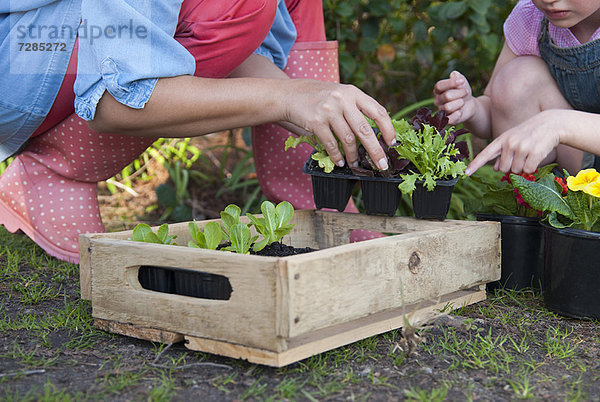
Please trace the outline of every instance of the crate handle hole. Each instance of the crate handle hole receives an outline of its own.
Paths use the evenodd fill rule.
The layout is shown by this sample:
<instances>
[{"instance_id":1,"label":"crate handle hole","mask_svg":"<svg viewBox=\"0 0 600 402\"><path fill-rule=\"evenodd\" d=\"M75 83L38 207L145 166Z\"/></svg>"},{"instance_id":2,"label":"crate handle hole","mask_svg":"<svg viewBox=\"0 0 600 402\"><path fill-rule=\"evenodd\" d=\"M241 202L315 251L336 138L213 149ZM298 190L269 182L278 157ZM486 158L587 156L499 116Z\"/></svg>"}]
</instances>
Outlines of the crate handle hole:
<instances>
[{"instance_id":1,"label":"crate handle hole","mask_svg":"<svg viewBox=\"0 0 600 402\"><path fill-rule=\"evenodd\" d=\"M180 295L204 299L217 300L230 300L232 289L229 279L222 275L214 274L205 272L156 266L149 266L145 265L139 267L138 274L138 281L143 289L165 293Z\"/></svg>"}]
</instances>

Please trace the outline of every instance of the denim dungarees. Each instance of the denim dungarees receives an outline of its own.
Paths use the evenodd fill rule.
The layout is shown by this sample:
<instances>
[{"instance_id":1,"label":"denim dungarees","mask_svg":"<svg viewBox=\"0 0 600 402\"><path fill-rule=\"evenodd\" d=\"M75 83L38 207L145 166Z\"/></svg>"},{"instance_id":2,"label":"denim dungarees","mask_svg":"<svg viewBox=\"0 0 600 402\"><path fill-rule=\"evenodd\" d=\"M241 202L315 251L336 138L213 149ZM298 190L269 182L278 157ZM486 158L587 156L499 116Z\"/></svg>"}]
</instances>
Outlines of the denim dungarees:
<instances>
[{"instance_id":1,"label":"denim dungarees","mask_svg":"<svg viewBox=\"0 0 600 402\"><path fill-rule=\"evenodd\" d=\"M600 38L578 46L563 48L558 47L552 43L548 29L548 20L543 17L541 30L538 40L539 49L541 58L545 61L561 92L565 98L575 110L596 113L600 113ZM600 172L600 157L584 152L582 168L594 167Z\"/></svg>"}]
</instances>

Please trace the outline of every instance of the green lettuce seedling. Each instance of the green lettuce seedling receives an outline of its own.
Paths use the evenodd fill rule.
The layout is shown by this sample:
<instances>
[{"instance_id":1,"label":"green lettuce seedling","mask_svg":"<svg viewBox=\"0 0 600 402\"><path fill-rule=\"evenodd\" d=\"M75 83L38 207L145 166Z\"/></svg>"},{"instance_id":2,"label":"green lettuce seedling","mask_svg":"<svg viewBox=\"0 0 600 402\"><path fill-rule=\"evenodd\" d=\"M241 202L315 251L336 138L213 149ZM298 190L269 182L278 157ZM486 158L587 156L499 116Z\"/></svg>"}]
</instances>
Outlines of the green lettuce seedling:
<instances>
[{"instance_id":1,"label":"green lettuce seedling","mask_svg":"<svg viewBox=\"0 0 600 402\"><path fill-rule=\"evenodd\" d=\"M192 240L188 242L188 246L191 247L207 249L216 250L223 238L223 230L218 222L209 222L204 227L204 231L201 230L195 222L189 222L188 226Z\"/></svg>"},{"instance_id":2,"label":"green lettuce seedling","mask_svg":"<svg viewBox=\"0 0 600 402\"><path fill-rule=\"evenodd\" d=\"M172 241L177 238L177 236L169 235L168 232L168 224L164 224L160 226L156 234L154 233L149 225L141 223L136 226L133 230L132 237L134 241L139 241L143 242L152 243L172 245L178 245Z\"/></svg>"},{"instance_id":3,"label":"green lettuce seedling","mask_svg":"<svg viewBox=\"0 0 600 402\"><path fill-rule=\"evenodd\" d=\"M264 217L258 218L247 212L246 215L255 227L257 232L263 236L262 240L254 244L253 251L259 251L268 245L280 241L282 237L290 233L294 225L289 223L293 216L294 210L293 206L288 201L282 201L276 206L272 203L268 201L264 201L261 205L261 210Z\"/></svg>"},{"instance_id":4,"label":"green lettuce seedling","mask_svg":"<svg viewBox=\"0 0 600 402\"><path fill-rule=\"evenodd\" d=\"M223 238L227 241L231 241L230 235L233 227L240 223L240 219L241 211L240 207L234 204L229 204L224 210L220 212L223 235Z\"/></svg>"},{"instance_id":5,"label":"green lettuce seedling","mask_svg":"<svg viewBox=\"0 0 600 402\"><path fill-rule=\"evenodd\" d=\"M436 128L426 124L423 125L423 129L417 131L405 120L399 121L392 121L396 132L396 138L400 145L394 146L400 158L408 159L414 164L418 172L411 171L407 174L401 174L403 181L398 188L404 193L412 193L415 188L415 181L423 181L426 188L430 191L436 186L436 180L449 178L463 175L467 165L459 160L454 160L460 152L453 143L447 144L447 138L454 132L449 128L442 137Z\"/></svg>"},{"instance_id":6,"label":"green lettuce seedling","mask_svg":"<svg viewBox=\"0 0 600 402\"><path fill-rule=\"evenodd\" d=\"M316 136L306 136L303 135L299 136L292 136L288 137L285 143L285 152L290 148L295 148L302 143L306 143L312 146L316 150L311 156L312 159L318 162L319 167L321 167L324 172L328 173L332 172L336 165L331 159L324 147ZM344 155L343 150L338 141L338 146L342 155Z\"/></svg>"},{"instance_id":7,"label":"green lettuce seedling","mask_svg":"<svg viewBox=\"0 0 600 402\"><path fill-rule=\"evenodd\" d=\"M252 236L248 225L241 223L237 223L232 226L229 231L229 240L232 245L222 248L222 250L231 251L241 254L249 254L250 246L255 242L259 235Z\"/></svg>"}]
</instances>

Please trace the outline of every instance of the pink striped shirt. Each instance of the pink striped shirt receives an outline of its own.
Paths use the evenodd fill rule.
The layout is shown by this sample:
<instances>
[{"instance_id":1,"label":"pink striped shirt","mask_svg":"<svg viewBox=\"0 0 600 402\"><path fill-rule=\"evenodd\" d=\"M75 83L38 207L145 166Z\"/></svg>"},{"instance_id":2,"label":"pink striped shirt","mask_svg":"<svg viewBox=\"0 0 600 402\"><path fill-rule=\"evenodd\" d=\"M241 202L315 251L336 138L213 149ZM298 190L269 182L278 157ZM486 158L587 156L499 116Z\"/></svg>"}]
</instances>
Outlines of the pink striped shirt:
<instances>
[{"instance_id":1,"label":"pink striped shirt","mask_svg":"<svg viewBox=\"0 0 600 402\"><path fill-rule=\"evenodd\" d=\"M541 22L544 16L542 12L536 8L531 0L520 0L504 23L504 34L506 42L510 49L517 55L540 55L537 40L541 30ZM582 45L579 41L568 28L560 28L548 23L550 36L554 44L559 47L572 47ZM600 28L598 28L589 40L600 39Z\"/></svg>"}]
</instances>

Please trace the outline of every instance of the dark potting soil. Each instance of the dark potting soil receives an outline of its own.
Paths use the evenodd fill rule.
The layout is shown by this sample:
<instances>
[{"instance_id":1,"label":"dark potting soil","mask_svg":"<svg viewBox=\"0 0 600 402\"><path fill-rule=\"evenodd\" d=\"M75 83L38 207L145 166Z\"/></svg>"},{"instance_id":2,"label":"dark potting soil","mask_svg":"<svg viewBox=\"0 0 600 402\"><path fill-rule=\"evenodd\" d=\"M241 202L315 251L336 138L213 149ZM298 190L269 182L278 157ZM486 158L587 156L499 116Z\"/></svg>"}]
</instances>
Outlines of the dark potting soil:
<instances>
[{"instance_id":1,"label":"dark potting soil","mask_svg":"<svg viewBox=\"0 0 600 402\"><path fill-rule=\"evenodd\" d=\"M309 247L299 248L294 247L284 244L280 242L275 242L267 246L258 252L251 251L251 254L266 256L283 257L287 256L312 252L317 250Z\"/></svg>"},{"instance_id":2,"label":"dark potting soil","mask_svg":"<svg viewBox=\"0 0 600 402\"><path fill-rule=\"evenodd\" d=\"M255 255L265 256L282 257L293 255L306 253L316 251L318 250L309 247L297 248L292 246L286 245L280 242L276 242L266 246L258 252L256 252L250 249L250 254ZM221 249L227 247L232 244L228 242L218 246L217 249Z\"/></svg>"}]
</instances>

